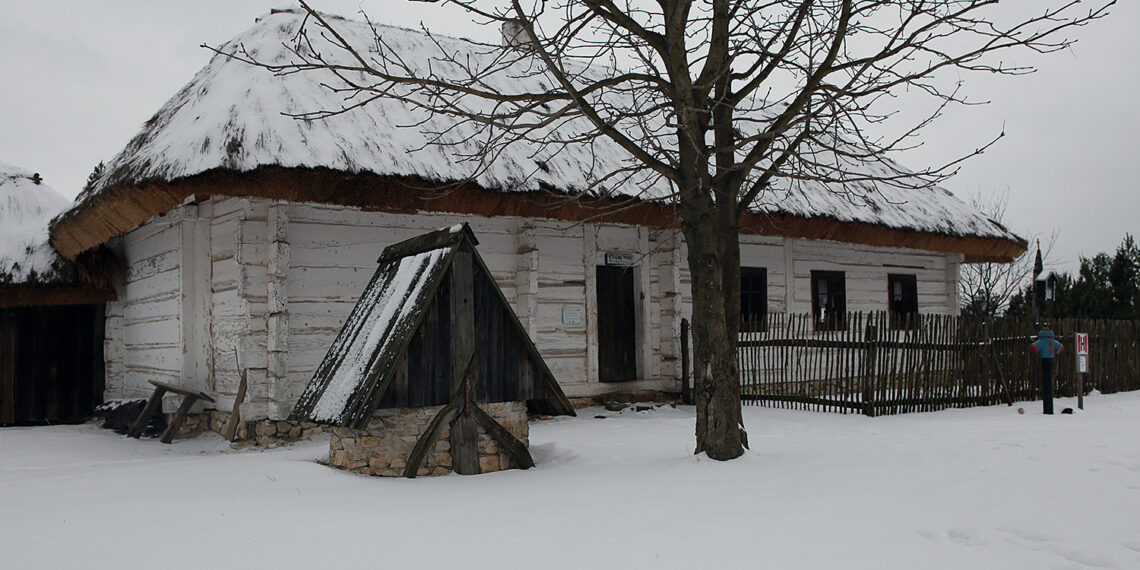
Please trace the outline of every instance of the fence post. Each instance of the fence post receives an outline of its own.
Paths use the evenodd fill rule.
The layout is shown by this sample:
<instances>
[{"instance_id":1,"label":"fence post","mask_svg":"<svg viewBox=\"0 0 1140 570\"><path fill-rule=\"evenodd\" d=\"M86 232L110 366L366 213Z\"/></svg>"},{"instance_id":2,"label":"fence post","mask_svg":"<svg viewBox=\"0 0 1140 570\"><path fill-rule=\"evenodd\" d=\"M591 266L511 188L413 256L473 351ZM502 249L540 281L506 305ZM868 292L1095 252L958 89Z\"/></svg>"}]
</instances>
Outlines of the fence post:
<instances>
[{"instance_id":1,"label":"fence post","mask_svg":"<svg viewBox=\"0 0 1140 570\"><path fill-rule=\"evenodd\" d=\"M689 327L689 323L686 318L682 318L681 323L681 358L682 374L681 378L682 398L682 402L686 404L691 404L692 400L690 386Z\"/></svg>"},{"instance_id":2,"label":"fence post","mask_svg":"<svg viewBox=\"0 0 1140 570\"><path fill-rule=\"evenodd\" d=\"M863 380L863 414L870 417L875 417L874 402L874 377L876 365L877 352L876 345L876 327L869 322L866 328L865 337L865 343L866 347Z\"/></svg>"}]
</instances>

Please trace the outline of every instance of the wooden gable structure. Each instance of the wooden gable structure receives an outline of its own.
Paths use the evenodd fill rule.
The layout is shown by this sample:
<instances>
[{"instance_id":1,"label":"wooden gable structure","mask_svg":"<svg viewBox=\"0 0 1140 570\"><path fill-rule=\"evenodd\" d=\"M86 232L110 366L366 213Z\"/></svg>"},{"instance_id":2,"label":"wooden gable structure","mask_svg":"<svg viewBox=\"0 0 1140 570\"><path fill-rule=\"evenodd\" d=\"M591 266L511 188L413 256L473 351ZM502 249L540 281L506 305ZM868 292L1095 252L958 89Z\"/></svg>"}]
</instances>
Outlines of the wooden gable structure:
<instances>
[{"instance_id":1,"label":"wooden gable structure","mask_svg":"<svg viewBox=\"0 0 1140 570\"><path fill-rule=\"evenodd\" d=\"M480 403L526 401L531 410L550 415L576 415L572 407L475 248L478 242L467 224L460 224L388 246L379 258L377 270L292 412L290 420L327 423L362 430L377 409L444 406L420 439L408 463L408 476L415 476L418 461L446 424L466 421L469 433L474 435L476 422L515 456L520 466L534 465L523 445L478 407ZM451 442L461 456L463 443Z\"/></svg>"}]
</instances>

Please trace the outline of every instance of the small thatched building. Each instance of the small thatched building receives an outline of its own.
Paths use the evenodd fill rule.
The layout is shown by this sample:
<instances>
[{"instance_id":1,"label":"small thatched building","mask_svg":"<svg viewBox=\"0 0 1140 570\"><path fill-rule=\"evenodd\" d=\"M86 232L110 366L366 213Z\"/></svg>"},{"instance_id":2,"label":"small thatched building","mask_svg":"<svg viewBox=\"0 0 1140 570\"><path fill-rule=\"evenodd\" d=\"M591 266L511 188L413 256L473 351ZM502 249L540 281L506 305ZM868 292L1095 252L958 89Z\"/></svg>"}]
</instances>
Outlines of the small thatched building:
<instances>
[{"instance_id":1,"label":"small thatched building","mask_svg":"<svg viewBox=\"0 0 1140 570\"><path fill-rule=\"evenodd\" d=\"M104 302L116 299L105 272L113 264L101 247L86 253L73 262L61 258L49 244L48 221L70 203L66 198L46 185L40 175L8 164L0 163L0 425L85 421L103 397L105 368L103 356Z\"/></svg>"}]
</instances>

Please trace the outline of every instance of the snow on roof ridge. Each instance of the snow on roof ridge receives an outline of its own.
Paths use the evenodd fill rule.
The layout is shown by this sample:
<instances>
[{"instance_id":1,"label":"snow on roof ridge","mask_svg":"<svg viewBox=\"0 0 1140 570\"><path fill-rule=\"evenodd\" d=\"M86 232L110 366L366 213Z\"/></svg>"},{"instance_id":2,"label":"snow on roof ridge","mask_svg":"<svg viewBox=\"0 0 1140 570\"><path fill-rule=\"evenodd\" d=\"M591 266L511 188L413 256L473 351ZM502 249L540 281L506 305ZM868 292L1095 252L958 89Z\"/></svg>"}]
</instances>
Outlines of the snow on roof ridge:
<instances>
[{"instance_id":1,"label":"snow on roof ridge","mask_svg":"<svg viewBox=\"0 0 1140 570\"><path fill-rule=\"evenodd\" d=\"M28 282L51 282L62 278L61 268L63 261L48 242L48 223L52 217L67 207L70 201L45 183L38 173L0 161L0 285L18 284Z\"/></svg>"},{"instance_id":2,"label":"snow on roof ridge","mask_svg":"<svg viewBox=\"0 0 1140 570\"><path fill-rule=\"evenodd\" d=\"M246 173L262 167L317 168L448 182L468 179L473 165L461 155L477 153L482 136L473 125L454 125L448 116L428 116L393 98L378 99L347 114L306 122L282 114L342 108L353 103L322 86L319 76L302 73L277 76L217 53L188 83L166 102L109 164L93 190L80 194L76 208L106 187L141 184L148 181L173 181L220 169ZM837 193L838 184L795 180L770 193L754 207L757 212L860 222L939 234L1019 240L1016 236L941 188L910 189L866 182L851 183ZM474 174L473 181L481 187L503 191L537 191L547 187L571 193L587 191L656 200L672 195L672 187L649 174L595 188L599 177L626 168L633 158L606 138L587 144L578 144L552 152L522 141L498 155L497 160ZM437 72L448 73L445 65L430 61L439 46L450 52L467 51L472 58L491 57L498 53L491 44L372 22L364 22L328 15L345 23L337 29L352 43L369 47L374 27L410 66L433 65ZM228 53L241 48L265 63L285 63L293 58L287 47L304 17L297 9L272 10L218 49ZM513 73L510 68L486 79L489 85L513 86L521 81L535 82L528 90L543 90L544 78L525 73ZM568 137L593 127L586 121L555 125ZM426 131L447 132L455 145L446 149L432 143ZM871 173L885 168L882 164L862 163ZM324 39L315 35L308 38L322 48Z\"/></svg>"}]
</instances>

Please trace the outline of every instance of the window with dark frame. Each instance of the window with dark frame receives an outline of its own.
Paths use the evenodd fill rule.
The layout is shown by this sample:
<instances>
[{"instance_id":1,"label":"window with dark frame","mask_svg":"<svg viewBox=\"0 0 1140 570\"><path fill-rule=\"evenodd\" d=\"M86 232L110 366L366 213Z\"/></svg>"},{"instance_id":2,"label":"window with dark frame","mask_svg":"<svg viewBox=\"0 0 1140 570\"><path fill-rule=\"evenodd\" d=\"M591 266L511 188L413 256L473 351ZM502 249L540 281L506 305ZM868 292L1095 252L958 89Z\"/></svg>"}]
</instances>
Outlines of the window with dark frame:
<instances>
[{"instance_id":1,"label":"window with dark frame","mask_svg":"<svg viewBox=\"0 0 1140 570\"><path fill-rule=\"evenodd\" d=\"M917 280L914 274L888 274L888 304L892 328L900 328L917 325L918 309Z\"/></svg>"},{"instance_id":2,"label":"window with dark frame","mask_svg":"<svg viewBox=\"0 0 1140 570\"><path fill-rule=\"evenodd\" d=\"M740 267L740 313L741 317L740 332L757 332L765 330L767 313L767 285L766 268L760 267Z\"/></svg>"},{"instance_id":3,"label":"window with dark frame","mask_svg":"<svg viewBox=\"0 0 1140 570\"><path fill-rule=\"evenodd\" d=\"M845 276L843 272L837 271L811 271L811 282L812 308L815 324L815 331L829 331L846 330L846 303Z\"/></svg>"}]
</instances>

